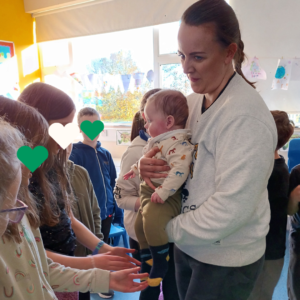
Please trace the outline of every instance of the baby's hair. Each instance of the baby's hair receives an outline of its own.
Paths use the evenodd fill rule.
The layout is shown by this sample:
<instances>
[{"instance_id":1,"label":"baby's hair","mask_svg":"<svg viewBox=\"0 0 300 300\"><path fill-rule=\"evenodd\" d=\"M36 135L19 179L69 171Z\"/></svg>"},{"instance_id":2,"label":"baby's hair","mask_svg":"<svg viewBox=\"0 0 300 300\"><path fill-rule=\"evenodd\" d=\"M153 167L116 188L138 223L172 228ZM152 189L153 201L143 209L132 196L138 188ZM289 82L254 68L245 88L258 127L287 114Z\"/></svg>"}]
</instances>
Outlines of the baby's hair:
<instances>
[{"instance_id":1,"label":"baby's hair","mask_svg":"<svg viewBox=\"0 0 300 300\"><path fill-rule=\"evenodd\" d=\"M277 129L278 136L278 140L276 150L278 150L281 148L288 142L294 131L294 125L293 121L289 120L288 114L284 111L274 110L275 111L271 111L271 113L275 121Z\"/></svg>"},{"instance_id":2,"label":"baby's hair","mask_svg":"<svg viewBox=\"0 0 300 300\"><path fill-rule=\"evenodd\" d=\"M151 96L158 92L162 90L163 89L157 88L156 89L152 89L145 93L141 101L140 106L140 112L143 113L144 111L144 109L146 105L147 101L150 97Z\"/></svg>"},{"instance_id":3,"label":"baby's hair","mask_svg":"<svg viewBox=\"0 0 300 300\"><path fill-rule=\"evenodd\" d=\"M82 108L79 112L77 116L78 125L80 123L79 121L81 117L88 115L89 116L97 115L99 118L100 120L100 116L99 112L94 109L89 107L84 107L86 108Z\"/></svg>"},{"instance_id":4,"label":"baby's hair","mask_svg":"<svg viewBox=\"0 0 300 300\"><path fill-rule=\"evenodd\" d=\"M4 121L4 119L0 117L0 179L0 202L1 204L10 196L7 191L13 182L21 166L21 164L17 157L17 153L18 149L26 144L25 137L15 128L11 126L8 122ZM15 238L20 243L20 238L18 228L15 224L9 225L8 224L8 229L4 232L4 237L8 238L8 240Z\"/></svg>"},{"instance_id":5,"label":"baby's hair","mask_svg":"<svg viewBox=\"0 0 300 300\"><path fill-rule=\"evenodd\" d=\"M179 91L168 89L164 89L151 96L148 100L147 105L152 102L154 103L157 110L161 110L166 116L170 115L174 117L175 123L174 125L179 126L185 127L189 115L189 111L186 97Z\"/></svg>"}]
</instances>

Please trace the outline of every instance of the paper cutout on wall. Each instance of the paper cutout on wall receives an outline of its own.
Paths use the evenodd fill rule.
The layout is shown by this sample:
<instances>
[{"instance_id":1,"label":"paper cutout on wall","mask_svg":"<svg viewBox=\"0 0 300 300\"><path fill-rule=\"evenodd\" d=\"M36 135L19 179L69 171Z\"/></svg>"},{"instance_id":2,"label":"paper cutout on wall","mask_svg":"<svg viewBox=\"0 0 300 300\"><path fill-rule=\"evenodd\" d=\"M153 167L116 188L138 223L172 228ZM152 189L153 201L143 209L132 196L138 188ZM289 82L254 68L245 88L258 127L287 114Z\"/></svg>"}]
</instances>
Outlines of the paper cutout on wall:
<instances>
[{"instance_id":1,"label":"paper cutout on wall","mask_svg":"<svg viewBox=\"0 0 300 300\"><path fill-rule=\"evenodd\" d=\"M142 73L135 73L134 72L133 77L135 80L135 84L136 88L139 88L142 84L142 80L143 82L144 76L146 74Z\"/></svg>"},{"instance_id":2,"label":"paper cutout on wall","mask_svg":"<svg viewBox=\"0 0 300 300\"><path fill-rule=\"evenodd\" d=\"M25 76L30 74L34 72L39 69L39 62L37 46L38 45L34 44L32 45L21 52L22 56L23 74Z\"/></svg>"},{"instance_id":3,"label":"paper cutout on wall","mask_svg":"<svg viewBox=\"0 0 300 300\"><path fill-rule=\"evenodd\" d=\"M242 71L245 77L249 80L266 80L267 78L265 70L261 67L259 62L258 58L254 57L255 58L250 59L246 65L242 67Z\"/></svg>"},{"instance_id":4,"label":"paper cutout on wall","mask_svg":"<svg viewBox=\"0 0 300 300\"><path fill-rule=\"evenodd\" d=\"M151 84L154 80L154 74L153 70L149 70L146 77Z\"/></svg>"},{"instance_id":5,"label":"paper cutout on wall","mask_svg":"<svg viewBox=\"0 0 300 300\"><path fill-rule=\"evenodd\" d=\"M272 88L273 90L276 89L288 90L290 78L291 77L292 65L292 60L288 59L279 59L277 69L275 74L275 78L273 79Z\"/></svg>"},{"instance_id":6,"label":"paper cutout on wall","mask_svg":"<svg viewBox=\"0 0 300 300\"><path fill-rule=\"evenodd\" d=\"M0 41L0 64L9 59L13 57L14 57L15 53L14 47L14 43L12 42L4 41Z\"/></svg>"},{"instance_id":7,"label":"paper cutout on wall","mask_svg":"<svg viewBox=\"0 0 300 300\"><path fill-rule=\"evenodd\" d=\"M121 130L117 130L116 133L116 144L119 145L129 145L131 144L130 139L130 131Z\"/></svg>"},{"instance_id":8,"label":"paper cutout on wall","mask_svg":"<svg viewBox=\"0 0 300 300\"><path fill-rule=\"evenodd\" d=\"M121 75L121 79L123 84L124 92L124 93L128 93L126 92L128 91L131 78L131 75L129 74L125 75Z\"/></svg>"},{"instance_id":9,"label":"paper cutout on wall","mask_svg":"<svg viewBox=\"0 0 300 300\"><path fill-rule=\"evenodd\" d=\"M300 81L300 58L295 58L294 60L293 58L292 65L293 63L292 69L291 76L290 80L293 81Z\"/></svg>"}]
</instances>

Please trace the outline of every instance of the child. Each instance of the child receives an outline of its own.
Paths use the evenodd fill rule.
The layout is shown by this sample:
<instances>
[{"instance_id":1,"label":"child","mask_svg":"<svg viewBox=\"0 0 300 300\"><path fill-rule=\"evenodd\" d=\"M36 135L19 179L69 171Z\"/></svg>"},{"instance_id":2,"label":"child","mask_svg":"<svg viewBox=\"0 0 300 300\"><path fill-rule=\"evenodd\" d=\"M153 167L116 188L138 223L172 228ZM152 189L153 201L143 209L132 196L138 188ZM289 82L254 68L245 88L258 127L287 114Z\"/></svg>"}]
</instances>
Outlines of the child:
<instances>
[{"instance_id":1,"label":"child","mask_svg":"<svg viewBox=\"0 0 300 300\"><path fill-rule=\"evenodd\" d=\"M171 90L163 90L149 97L145 109L145 118L146 122L145 127L148 133L151 136L143 150L144 154L153 147L157 147L161 150L154 157L166 161L171 170L166 172L166 179L158 179L152 178L153 183L156 188L154 194L152 189L144 182L140 185L140 191L141 207L140 212L137 216L135 224L135 230L140 245L140 249L143 270L148 269L152 266L150 275L148 279L149 286L154 287L159 285L167 272L169 255L169 248L168 237L165 230L168 221L176 216L180 213L181 203L181 187L185 181L188 175L194 149L188 140L191 136L189 130L184 129L188 116L188 110L187 101L183 94L177 91ZM136 164L132 166L131 171L124 175L124 179L134 178L138 173L138 166Z\"/></svg>"},{"instance_id":2,"label":"child","mask_svg":"<svg viewBox=\"0 0 300 300\"><path fill-rule=\"evenodd\" d=\"M286 112L282 111L271 111L277 127L278 139L275 155L274 167L267 186L271 212L270 228L266 238L266 244L265 260L262 271L259 276L256 282L253 290L248 300L272 300L272 295L280 277L284 262L286 238L287 212L288 199L289 181L289 172L287 166L283 157L278 154L278 150L284 146L287 143L294 131L294 127L291 123Z\"/></svg>"},{"instance_id":3,"label":"child","mask_svg":"<svg viewBox=\"0 0 300 300\"><path fill-rule=\"evenodd\" d=\"M101 232L101 223L100 210L93 186L88 173L84 168L73 163L73 162L69 160L67 161L68 167L68 171L72 188L74 194L75 202L73 205L73 212L75 217L80 221L92 232L100 239L103 240L103 235ZM78 242L75 251L75 256L86 256L92 253L90 250L79 243ZM72 143L66 148L67 160L72 152Z\"/></svg>"},{"instance_id":4,"label":"child","mask_svg":"<svg viewBox=\"0 0 300 300\"><path fill-rule=\"evenodd\" d=\"M92 181L97 199L101 210L102 228L102 232L104 236L104 240L107 244L109 235L112 220L112 216L115 208L115 202L113 194L113 190L115 185L115 181L117 176L115 166L109 151L101 147L101 143L98 140L99 135L92 141L88 136L81 131L83 136L83 142L80 142L73 145L73 149L70 158L74 163L83 167L87 170ZM86 107L80 110L77 117L79 127L83 121L87 120L93 123L95 121L100 119L99 113L93 108Z\"/></svg>"},{"instance_id":5,"label":"child","mask_svg":"<svg viewBox=\"0 0 300 300\"><path fill-rule=\"evenodd\" d=\"M0 251L1 255L0 262L0 287L1 285L0 296L1 299L25 300L30 299L49 300L57 299L53 291L107 291L110 287L120 291L127 292L138 291L146 287L144 284L138 284L132 280L143 277L144 274L139 275L131 273L137 272L139 268L115 272L113 273L99 269L81 270L69 268L54 262L47 258L39 229L32 227L28 217L36 214L32 206L28 207L24 202L31 201L25 197L22 201L16 199L24 196L19 193L20 184L23 184L21 168L21 164L17 157L17 150L24 145L24 138L19 131L11 126L0 118L0 210ZM19 229L13 232L7 228L12 224Z\"/></svg>"}]
</instances>

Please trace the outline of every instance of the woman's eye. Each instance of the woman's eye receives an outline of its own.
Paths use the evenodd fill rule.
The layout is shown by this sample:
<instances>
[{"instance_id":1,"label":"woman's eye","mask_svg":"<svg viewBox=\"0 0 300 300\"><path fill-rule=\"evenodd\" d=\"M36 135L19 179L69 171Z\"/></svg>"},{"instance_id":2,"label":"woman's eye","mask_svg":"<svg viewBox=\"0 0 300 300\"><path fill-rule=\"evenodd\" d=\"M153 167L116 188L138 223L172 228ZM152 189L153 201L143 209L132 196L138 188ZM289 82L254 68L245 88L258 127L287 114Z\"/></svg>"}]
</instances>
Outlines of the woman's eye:
<instances>
[{"instance_id":1,"label":"woman's eye","mask_svg":"<svg viewBox=\"0 0 300 300\"><path fill-rule=\"evenodd\" d=\"M193 57L197 60L202 60L204 58L200 56L198 56Z\"/></svg>"},{"instance_id":2,"label":"woman's eye","mask_svg":"<svg viewBox=\"0 0 300 300\"><path fill-rule=\"evenodd\" d=\"M180 58L182 59L186 58L185 57L183 54L179 53L177 53Z\"/></svg>"}]
</instances>

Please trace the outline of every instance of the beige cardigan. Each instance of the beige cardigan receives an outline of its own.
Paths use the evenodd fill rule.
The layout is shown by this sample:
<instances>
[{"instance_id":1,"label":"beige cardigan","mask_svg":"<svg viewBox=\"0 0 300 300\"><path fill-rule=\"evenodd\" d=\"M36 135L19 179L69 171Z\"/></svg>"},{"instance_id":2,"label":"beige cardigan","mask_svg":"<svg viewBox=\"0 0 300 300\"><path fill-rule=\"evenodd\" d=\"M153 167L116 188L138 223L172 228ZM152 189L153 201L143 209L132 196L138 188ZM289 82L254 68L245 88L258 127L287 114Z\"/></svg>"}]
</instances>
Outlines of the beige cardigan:
<instances>
[{"instance_id":1,"label":"beige cardigan","mask_svg":"<svg viewBox=\"0 0 300 300\"><path fill-rule=\"evenodd\" d=\"M20 244L2 237L0 241L0 299L21 300L33 299L38 300L50 300L57 299L54 292L78 291L85 292L89 291L98 292L107 292L109 288L109 284L110 272L98 269L80 270L67 267L54 262L46 256L46 254L39 229L32 229L26 216L24 216L19 225L19 229L22 240Z\"/></svg>"}]
</instances>

